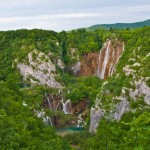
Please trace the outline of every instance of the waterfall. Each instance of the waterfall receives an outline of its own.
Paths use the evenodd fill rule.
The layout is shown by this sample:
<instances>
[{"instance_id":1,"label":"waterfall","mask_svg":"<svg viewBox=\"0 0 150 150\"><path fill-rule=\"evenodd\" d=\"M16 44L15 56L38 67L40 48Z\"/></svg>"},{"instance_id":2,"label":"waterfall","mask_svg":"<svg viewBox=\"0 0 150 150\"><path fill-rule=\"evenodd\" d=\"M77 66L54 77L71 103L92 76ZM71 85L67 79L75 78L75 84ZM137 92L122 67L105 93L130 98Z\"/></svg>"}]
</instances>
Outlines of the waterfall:
<instances>
[{"instance_id":1,"label":"waterfall","mask_svg":"<svg viewBox=\"0 0 150 150\"><path fill-rule=\"evenodd\" d=\"M42 111L40 111L34 110L35 114L36 113L38 118L40 118L44 116L45 113L42 108Z\"/></svg>"},{"instance_id":2,"label":"waterfall","mask_svg":"<svg viewBox=\"0 0 150 150\"><path fill-rule=\"evenodd\" d=\"M104 60L103 63L102 68L100 72L100 79L104 79L104 77L106 69L107 64L109 57L109 53L111 40L110 42L109 40L108 44L105 54Z\"/></svg>"},{"instance_id":3,"label":"waterfall","mask_svg":"<svg viewBox=\"0 0 150 150\"><path fill-rule=\"evenodd\" d=\"M49 117L51 127L52 125L53 127L53 125L51 117Z\"/></svg>"},{"instance_id":4,"label":"waterfall","mask_svg":"<svg viewBox=\"0 0 150 150\"><path fill-rule=\"evenodd\" d=\"M98 73L97 74L99 78L100 76L100 65L101 55L101 51L103 50L100 50L98 62Z\"/></svg>"},{"instance_id":5,"label":"waterfall","mask_svg":"<svg viewBox=\"0 0 150 150\"><path fill-rule=\"evenodd\" d=\"M118 55L116 56L118 56L117 60L112 69L110 75L112 75L115 69L115 65L117 64L119 60L122 55L122 54L119 53L119 51L118 51ZM123 41L122 53L124 50L124 43Z\"/></svg>"},{"instance_id":6,"label":"waterfall","mask_svg":"<svg viewBox=\"0 0 150 150\"><path fill-rule=\"evenodd\" d=\"M123 52L124 50L124 41L123 43Z\"/></svg>"},{"instance_id":7,"label":"waterfall","mask_svg":"<svg viewBox=\"0 0 150 150\"><path fill-rule=\"evenodd\" d=\"M54 126L53 125L51 118L49 116L45 116L47 117L43 118L43 122L47 124L48 125Z\"/></svg>"},{"instance_id":8,"label":"waterfall","mask_svg":"<svg viewBox=\"0 0 150 150\"><path fill-rule=\"evenodd\" d=\"M63 112L66 114L72 114L72 112L70 111L72 111L70 99L69 99L64 103L62 98L62 101L61 101L63 105Z\"/></svg>"},{"instance_id":9,"label":"waterfall","mask_svg":"<svg viewBox=\"0 0 150 150\"><path fill-rule=\"evenodd\" d=\"M50 105L50 100L46 93L45 92L45 96L47 97L48 106L50 110L52 110L51 103Z\"/></svg>"},{"instance_id":10,"label":"waterfall","mask_svg":"<svg viewBox=\"0 0 150 150\"><path fill-rule=\"evenodd\" d=\"M47 124L48 125L49 125L53 126L52 119L48 116L45 117L45 111L44 113L43 109L40 111L34 110L38 118L43 118L43 122Z\"/></svg>"},{"instance_id":11,"label":"waterfall","mask_svg":"<svg viewBox=\"0 0 150 150\"><path fill-rule=\"evenodd\" d=\"M27 106L27 105L25 101L23 101L23 106Z\"/></svg>"},{"instance_id":12,"label":"waterfall","mask_svg":"<svg viewBox=\"0 0 150 150\"><path fill-rule=\"evenodd\" d=\"M77 127L84 127L86 124L84 120L82 119L81 114L79 114L77 122Z\"/></svg>"}]
</instances>

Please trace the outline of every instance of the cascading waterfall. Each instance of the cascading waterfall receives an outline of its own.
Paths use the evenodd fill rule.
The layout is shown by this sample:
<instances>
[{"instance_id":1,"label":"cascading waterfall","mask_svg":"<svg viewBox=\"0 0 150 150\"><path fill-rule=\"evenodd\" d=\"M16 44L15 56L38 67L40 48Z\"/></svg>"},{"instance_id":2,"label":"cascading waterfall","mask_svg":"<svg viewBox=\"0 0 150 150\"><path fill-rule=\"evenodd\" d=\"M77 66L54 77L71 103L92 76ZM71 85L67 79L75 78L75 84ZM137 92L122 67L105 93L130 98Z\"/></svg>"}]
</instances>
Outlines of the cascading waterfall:
<instances>
[{"instance_id":1,"label":"cascading waterfall","mask_svg":"<svg viewBox=\"0 0 150 150\"><path fill-rule=\"evenodd\" d=\"M97 74L99 78L100 76L100 66L101 54L101 50L100 50L98 62L98 73Z\"/></svg>"},{"instance_id":2,"label":"cascading waterfall","mask_svg":"<svg viewBox=\"0 0 150 150\"><path fill-rule=\"evenodd\" d=\"M66 114L72 114L71 109L72 111L70 99L69 99L64 103L62 98L62 101L61 101L63 105L63 112Z\"/></svg>"},{"instance_id":3,"label":"cascading waterfall","mask_svg":"<svg viewBox=\"0 0 150 150\"><path fill-rule=\"evenodd\" d=\"M43 118L43 122L47 124L48 125L54 126L53 125L51 117L47 116L45 116L45 113L42 108L42 111L39 111L35 110L36 113L39 118ZM48 103L48 107L51 111L52 110L52 106L51 105L50 100L47 94L45 93L46 98Z\"/></svg>"},{"instance_id":4,"label":"cascading waterfall","mask_svg":"<svg viewBox=\"0 0 150 150\"><path fill-rule=\"evenodd\" d=\"M43 118L43 122L47 124L48 125L54 126L53 125L51 118L52 117L46 116L47 117Z\"/></svg>"},{"instance_id":5,"label":"cascading waterfall","mask_svg":"<svg viewBox=\"0 0 150 150\"><path fill-rule=\"evenodd\" d=\"M124 46L124 41L123 43L123 50L122 50L123 52L125 47Z\"/></svg>"},{"instance_id":6,"label":"cascading waterfall","mask_svg":"<svg viewBox=\"0 0 150 150\"><path fill-rule=\"evenodd\" d=\"M115 64L117 64L121 56L121 53L120 55L118 50L118 56L117 60ZM112 75L115 69L115 65L114 65L112 70L111 71L110 75ZM124 43L123 41L122 53L124 50Z\"/></svg>"},{"instance_id":7,"label":"cascading waterfall","mask_svg":"<svg viewBox=\"0 0 150 150\"><path fill-rule=\"evenodd\" d=\"M43 109L40 111L34 110L37 115L38 118L43 118L43 122L47 124L48 125L54 126L53 125L51 118L49 116L45 116L45 111L44 113Z\"/></svg>"},{"instance_id":8,"label":"cascading waterfall","mask_svg":"<svg viewBox=\"0 0 150 150\"><path fill-rule=\"evenodd\" d=\"M109 40L108 44L105 54L104 60L103 63L102 68L100 72L100 76L99 74L100 79L104 79L104 77L106 69L107 64L109 57L109 53L111 40L110 42Z\"/></svg>"},{"instance_id":9,"label":"cascading waterfall","mask_svg":"<svg viewBox=\"0 0 150 150\"><path fill-rule=\"evenodd\" d=\"M84 127L86 124L84 120L82 118L81 114L79 114L77 122L77 127Z\"/></svg>"},{"instance_id":10,"label":"cascading waterfall","mask_svg":"<svg viewBox=\"0 0 150 150\"><path fill-rule=\"evenodd\" d=\"M112 41L110 40L105 43L104 43L103 47L100 51L99 54L98 63L97 76L101 79L103 79L108 76L111 76L115 70L115 66L118 62L121 56L123 51L124 51L124 42L120 42L119 40L113 41L113 45L112 43L111 45Z\"/></svg>"},{"instance_id":11,"label":"cascading waterfall","mask_svg":"<svg viewBox=\"0 0 150 150\"><path fill-rule=\"evenodd\" d=\"M47 97L48 106L51 111L52 109L51 105L50 100L46 93L45 92L45 96Z\"/></svg>"},{"instance_id":12,"label":"cascading waterfall","mask_svg":"<svg viewBox=\"0 0 150 150\"><path fill-rule=\"evenodd\" d=\"M53 127L53 125L51 117L49 117L51 127L52 125Z\"/></svg>"}]
</instances>

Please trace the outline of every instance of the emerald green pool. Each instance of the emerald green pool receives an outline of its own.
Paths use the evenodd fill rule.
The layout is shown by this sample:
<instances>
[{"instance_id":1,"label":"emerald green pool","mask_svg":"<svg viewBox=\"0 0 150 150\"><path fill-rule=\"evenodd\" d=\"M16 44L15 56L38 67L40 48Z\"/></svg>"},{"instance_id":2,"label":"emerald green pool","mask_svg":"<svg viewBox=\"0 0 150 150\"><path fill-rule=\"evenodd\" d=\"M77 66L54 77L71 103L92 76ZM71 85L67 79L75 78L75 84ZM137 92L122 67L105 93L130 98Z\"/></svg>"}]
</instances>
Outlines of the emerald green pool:
<instances>
[{"instance_id":1,"label":"emerald green pool","mask_svg":"<svg viewBox=\"0 0 150 150\"><path fill-rule=\"evenodd\" d=\"M64 136L68 134L76 133L84 131L84 128L83 127L79 127L72 126L68 127L62 128L56 130L56 133L59 135Z\"/></svg>"}]
</instances>

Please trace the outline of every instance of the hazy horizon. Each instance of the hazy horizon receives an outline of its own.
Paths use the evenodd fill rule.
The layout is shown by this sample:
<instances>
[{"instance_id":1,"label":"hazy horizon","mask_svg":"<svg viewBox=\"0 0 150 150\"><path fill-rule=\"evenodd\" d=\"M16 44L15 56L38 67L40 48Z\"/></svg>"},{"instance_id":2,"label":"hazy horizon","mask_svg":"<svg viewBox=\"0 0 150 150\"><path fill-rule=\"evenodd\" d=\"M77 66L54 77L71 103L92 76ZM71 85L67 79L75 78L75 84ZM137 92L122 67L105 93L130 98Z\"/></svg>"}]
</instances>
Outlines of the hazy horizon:
<instances>
[{"instance_id":1,"label":"hazy horizon","mask_svg":"<svg viewBox=\"0 0 150 150\"><path fill-rule=\"evenodd\" d=\"M102 24L125 23L129 23L138 22L150 19L150 0L135 0L131 1L127 0L123 2L116 0L108 0L104 1L100 0L75 0L77 1L69 0L64 0L66 1L58 0L20 0L22 1L14 0L2 0L0 4L0 31L12 30L21 29L42 29L58 31L75 29L77 28L88 27L97 24Z\"/></svg>"}]
</instances>

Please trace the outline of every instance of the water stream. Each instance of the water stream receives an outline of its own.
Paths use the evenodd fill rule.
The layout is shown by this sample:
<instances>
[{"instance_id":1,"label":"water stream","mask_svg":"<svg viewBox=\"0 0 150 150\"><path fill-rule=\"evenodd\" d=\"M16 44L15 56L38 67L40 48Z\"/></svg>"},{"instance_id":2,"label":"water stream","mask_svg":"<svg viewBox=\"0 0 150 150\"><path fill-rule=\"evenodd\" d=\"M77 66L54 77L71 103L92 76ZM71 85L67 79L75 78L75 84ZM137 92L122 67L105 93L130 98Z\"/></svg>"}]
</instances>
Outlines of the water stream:
<instances>
[{"instance_id":1,"label":"water stream","mask_svg":"<svg viewBox=\"0 0 150 150\"><path fill-rule=\"evenodd\" d=\"M109 57L110 45L111 41L109 41L107 47L105 54L104 61L103 62L101 72L100 70L99 75L100 79L104 79L104 75L105 75L106 68L108 61ZM101 53L100 52L100 54L101 54ZM100 58L100 57L99 56L99 58ZM99 61L100 63L100 60ZM100 65L100 64L99 63L99 65Z\"/></svg>"},{"instance_id":2,"label":"water stream","mask_svg":"<svg viewBox=\"0 0 150 150\"><path fill-rule=\"evenodd\" d=\"M45 93L46 98L47 96L48 106L51 111L52 109L51 105L50 100L47 94Z\"/></svg>"},{"instance_id":3,"label":"water stream","mask_svg":"<svg viewBox=\"0 0 150 150\"><path fill-rule=\"evenodd\" d=\"M63 105L63 112L66 114L72 114L71 109L72 111L71 102L69 98L65 103L62 98L62 101L61 101Z\"/></svg>"}]
</instances>

